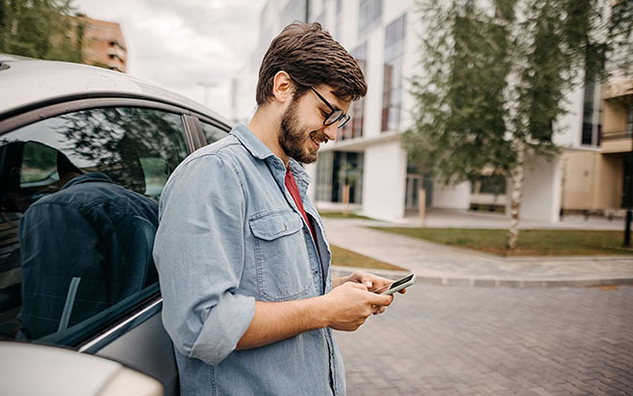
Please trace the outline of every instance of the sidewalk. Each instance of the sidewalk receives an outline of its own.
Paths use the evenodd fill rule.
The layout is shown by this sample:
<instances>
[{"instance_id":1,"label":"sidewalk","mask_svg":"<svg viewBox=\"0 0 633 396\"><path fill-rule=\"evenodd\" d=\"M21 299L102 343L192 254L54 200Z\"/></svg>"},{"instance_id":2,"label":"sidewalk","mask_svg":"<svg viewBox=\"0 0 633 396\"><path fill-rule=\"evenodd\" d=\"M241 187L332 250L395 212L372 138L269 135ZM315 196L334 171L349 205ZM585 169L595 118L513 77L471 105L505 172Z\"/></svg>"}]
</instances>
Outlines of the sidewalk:
<instances>
[{"instance_id":1,"label":"sidewalk","mask_svg":"<svg viewBox=\"0 0 633 396\"><path fill-rule=\"evenodd\" d=\"M368 220L344 220L323 218L330 243L382 261L403 267L417 274L419 282L447 285L498 287L564 287L633 284L633 257L628 256L608 257L550 257L528 258L505 258L466 249L458 248L366 228L370 226L400 226L404 225ZM350 272L349 268L336 266L333 270L339 274ZM386 272L386 276L397 277L400 273Z\"/></svg>"}]
</instances>

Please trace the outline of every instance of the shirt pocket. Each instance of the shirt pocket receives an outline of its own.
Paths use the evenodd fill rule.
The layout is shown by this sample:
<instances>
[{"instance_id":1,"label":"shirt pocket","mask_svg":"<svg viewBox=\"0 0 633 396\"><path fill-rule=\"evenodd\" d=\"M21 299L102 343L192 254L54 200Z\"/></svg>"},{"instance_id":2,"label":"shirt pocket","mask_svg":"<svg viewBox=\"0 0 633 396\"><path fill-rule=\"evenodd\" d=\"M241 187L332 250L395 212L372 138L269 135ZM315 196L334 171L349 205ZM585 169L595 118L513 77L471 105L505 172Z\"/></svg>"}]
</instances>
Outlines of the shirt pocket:
<instances>
[{"instance_id":1,"label":"shirt pocket","mask_svg":"<svg viewBox=\"0 0 633 396\"><path fill-rule=\"evenodd\" d=\"M282 301L296 299L309 293L311 278L310 263L304 233L302 232L303 224L301 217L293 211L278 211L255 215L249 221L250 227L255 237L255 258L259 293L265 300L276 301Z\"/></svg>"}]
</instances>

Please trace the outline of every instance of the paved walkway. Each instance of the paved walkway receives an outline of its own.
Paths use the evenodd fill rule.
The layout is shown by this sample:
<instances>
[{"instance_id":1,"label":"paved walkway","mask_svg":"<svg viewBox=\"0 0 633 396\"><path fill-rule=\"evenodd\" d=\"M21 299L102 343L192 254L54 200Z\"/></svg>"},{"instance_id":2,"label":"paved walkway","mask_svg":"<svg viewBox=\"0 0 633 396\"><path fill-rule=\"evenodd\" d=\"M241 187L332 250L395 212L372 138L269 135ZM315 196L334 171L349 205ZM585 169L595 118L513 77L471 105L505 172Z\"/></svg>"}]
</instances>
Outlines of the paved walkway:
<instances>
[{"instance_id":1,"label":"paved walkway","mask_svg":"<svg viewBox=\"0 0 633 396\"><path fill-rule=\"evenodd\" d=\"M454 287L418 285L396 299L384 314L372 317L356 332L334 332L345 363L348 396L417 395L445 396L506 395L530 396L633 395L633 287L532 289Z\"/></svg>"},{"instance_id":2,"label":"paved walkway","mask_svg":"<svg viewBox=\"0 0 633 396\"><path fill-rule=\"evenodd\" d=\"M504 258L475 251L447 246L409 237L369 229L368 226L377 225L381 226L394 224L364 220L340 220L323 218L330 243L385 262L400 266L416 273L420 282L448 285L477 286L540 287L581 286L616 284L633 284L633 257L622 256L616 257L576 257ZM348 270L342 266L334 269L340 273Z\"/></svg>"}]
</instances>

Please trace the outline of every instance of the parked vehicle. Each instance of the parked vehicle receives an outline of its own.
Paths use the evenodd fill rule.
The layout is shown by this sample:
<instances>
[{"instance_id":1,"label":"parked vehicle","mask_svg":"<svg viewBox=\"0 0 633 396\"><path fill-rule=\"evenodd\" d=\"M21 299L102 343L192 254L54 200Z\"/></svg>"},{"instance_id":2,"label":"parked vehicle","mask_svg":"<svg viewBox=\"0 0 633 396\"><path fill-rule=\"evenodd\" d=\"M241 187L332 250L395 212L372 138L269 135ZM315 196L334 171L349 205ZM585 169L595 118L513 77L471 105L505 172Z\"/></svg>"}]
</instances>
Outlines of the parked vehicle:
<instances>
[{"instance_id":1,"label":"parked vehicle","mask_svg":"<svg viewBox=\"0 0 633 396\"><path fill-rule=\"evenodd\" d=\"M0 340L58 346L111 359L155 378L163 384L166 395L178 395L177 371L170 340L161 323L162 300L151 253L156 224L152 214L169 175L189 153L226 135L230 129L229 122L219 115L188 99L124 74L85 65L36 60L0 54ZM109 184L121 194L143 203L146 215L128 216L130 221L104 221L98 211L121 216L125 209L109 199L113 194L91 191L91 187ZM95 184L91 178L94 173L105 179ZM20 374L1 372L0 377ZM34 359L34 366L42 363Z\"/></svg>"}]
</instances>

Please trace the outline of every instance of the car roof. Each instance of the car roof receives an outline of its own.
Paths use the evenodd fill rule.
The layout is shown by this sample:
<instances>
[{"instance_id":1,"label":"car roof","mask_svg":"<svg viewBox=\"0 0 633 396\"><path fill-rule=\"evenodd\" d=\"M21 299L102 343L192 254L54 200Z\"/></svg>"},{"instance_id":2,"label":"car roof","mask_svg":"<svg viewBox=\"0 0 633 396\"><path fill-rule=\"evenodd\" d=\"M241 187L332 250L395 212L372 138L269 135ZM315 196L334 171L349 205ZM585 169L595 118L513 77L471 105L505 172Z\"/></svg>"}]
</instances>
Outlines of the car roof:
<instances>
[{"instance_id":1,"label":"car roof","mask_svg":"<svg viewBox=\"0 0 633 396\"><path fill-rule=\"evenodd\" d=\"M206 116L214 118L228 125L232 124L226 118L194 101L153 84L126 74L88 65L64 62L39 60L0 53L0 117L24 108L46 103L58 103L73 99L104 97L120 97L146 99L178 106Z\"/></svg>"}]
</instances>

